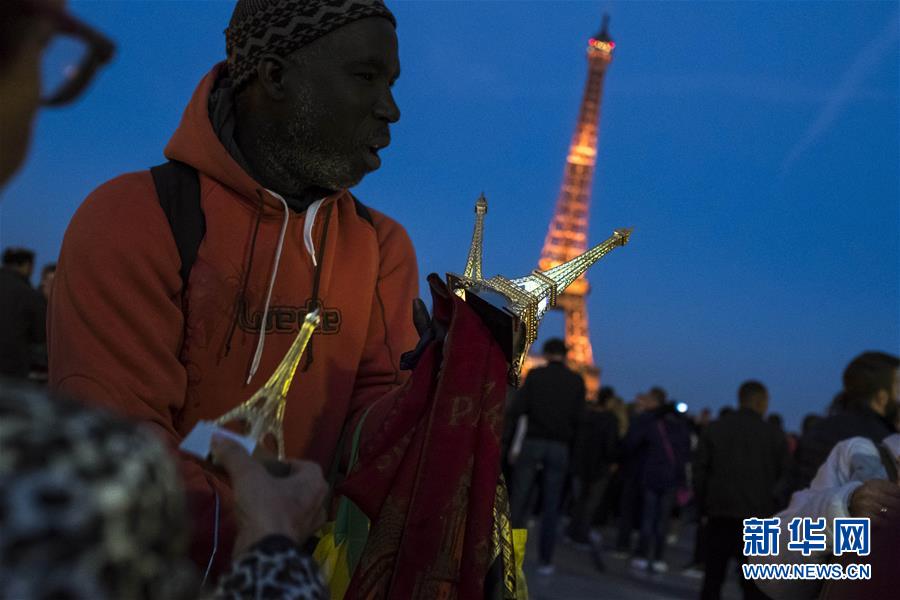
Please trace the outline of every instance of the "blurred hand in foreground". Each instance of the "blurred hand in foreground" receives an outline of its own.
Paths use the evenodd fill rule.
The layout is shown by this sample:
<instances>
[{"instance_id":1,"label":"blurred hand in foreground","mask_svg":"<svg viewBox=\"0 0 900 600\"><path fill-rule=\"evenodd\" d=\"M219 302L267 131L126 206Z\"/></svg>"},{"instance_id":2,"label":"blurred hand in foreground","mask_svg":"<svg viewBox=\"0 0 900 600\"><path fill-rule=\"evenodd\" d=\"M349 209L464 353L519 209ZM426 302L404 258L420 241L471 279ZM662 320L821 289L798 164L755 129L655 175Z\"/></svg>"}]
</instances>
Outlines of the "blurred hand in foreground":
<instances>
[{"instance_id":1,"label":"blurred hand in foreground","mask_svg":"<svg viewBox=\"0 0 900 600\"><path fill-rule=\"evenodd\" d=\"M852 517L867 517L871 519L873 527L882 526L892 524L896 526L900 525L900 486L885 480L870 480L865 482L852 493L848 505L849 512Z\"/></svg>"},{"instance_id":2,"label":"blurred hand in foreground","mask_svg":"<svg viewBox=\"0 0 900 600\"><path fill-rule=\"evenodd\" d=\"M223 468L230 476L235 499L238 524L238 533L234 549L234 556L241 554L258 541L270 535L285 535L301 545L325 522L324 504L328 488L319 465L315 462L295 460L286 461L291 471L284 477L273 477L261 463L249 455L239 444L222 437L214 437L211 445L213 462Z\"/></svg>"}]
</instances>

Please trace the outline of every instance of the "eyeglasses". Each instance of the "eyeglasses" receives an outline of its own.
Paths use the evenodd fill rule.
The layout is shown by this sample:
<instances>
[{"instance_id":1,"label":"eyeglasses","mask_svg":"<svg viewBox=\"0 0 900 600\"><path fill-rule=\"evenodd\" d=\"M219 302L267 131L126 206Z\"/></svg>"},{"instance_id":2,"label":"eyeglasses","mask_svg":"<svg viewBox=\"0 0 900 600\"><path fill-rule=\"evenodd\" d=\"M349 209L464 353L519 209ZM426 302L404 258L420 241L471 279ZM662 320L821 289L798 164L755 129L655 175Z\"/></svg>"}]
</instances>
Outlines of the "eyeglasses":
<instances>
[{"instance_id":1,"label":"eyeglasses","mask_svg":"<svg viewBox=\"0 0 900 600\"><path fill-rule=\"evenodd\" d=\"M69 103L82 93L99 68L111 60L115 50L115 44L102 34L62 9L43 0L21 0L21 5L25 14L42 19L50 23L53 28L52 36L42 55L42 92L41 103L45 106L59 106Z\"/></svg>"}]
</instances>

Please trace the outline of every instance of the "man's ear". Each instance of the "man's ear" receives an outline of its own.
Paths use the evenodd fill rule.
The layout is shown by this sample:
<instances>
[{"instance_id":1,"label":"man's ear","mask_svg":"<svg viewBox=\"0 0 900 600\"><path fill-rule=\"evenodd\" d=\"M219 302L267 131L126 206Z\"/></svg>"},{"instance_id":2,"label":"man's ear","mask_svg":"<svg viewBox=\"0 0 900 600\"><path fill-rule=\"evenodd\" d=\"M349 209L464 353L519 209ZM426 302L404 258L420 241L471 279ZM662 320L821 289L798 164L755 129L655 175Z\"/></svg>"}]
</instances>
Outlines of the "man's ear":
<instances>
[{"instance_id":1,"label":"man's ear","mask_svg":"<svg viewBox=\"0 0 900 600\"><path fill-rule=\"evenodd\" d=\"M257 68L257 79L262 89L266 95L275 100L279 100L283 99L285 95L284 82L284 76L287 65L285 59L279 56L272 54L266 54L259 61Z\"/></svg>"}]
</instances>

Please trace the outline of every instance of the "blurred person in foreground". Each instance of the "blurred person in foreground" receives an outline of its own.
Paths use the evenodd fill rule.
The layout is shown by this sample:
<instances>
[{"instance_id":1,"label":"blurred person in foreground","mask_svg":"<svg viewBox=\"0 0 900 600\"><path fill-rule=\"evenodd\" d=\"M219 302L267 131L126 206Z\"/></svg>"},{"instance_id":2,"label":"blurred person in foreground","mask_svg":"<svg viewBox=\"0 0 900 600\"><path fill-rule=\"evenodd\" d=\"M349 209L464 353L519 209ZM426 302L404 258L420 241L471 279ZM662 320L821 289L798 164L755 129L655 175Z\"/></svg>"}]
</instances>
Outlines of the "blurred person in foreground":
<instances>
[{"instance_id":1,"label":"blurred person in foreground","mask_svg":"<svg viewBox=\"0 0 900 600\"><path fill-rule=\"evenodd\" d=\"M897 374L900 363L897 356L881 352L864 352L852 360L843 371L843 390L833 401L831 414L814 422L800 439L783 486L782 501L784 506L794 491L808 487L819 468L837 443L851 437L864 437L875 443L881 442L885 437L896 431L898 384Z\"/></svg>"},{"instance_id":2,"label":"blurred person in foreground","mask_svg":"<svg viewBox=\"0 0 900 600\"><path fill-rule=\"evenodd\" d=\"M24 248L6 248L3 254L0 272L0 376L23 379L28 378L37 348L42 347L46 341L45 321L46 317L46 302L40 293L32 287L30 281L34 265L34 252ZM4 148L4 153L10 152Z\"/></svg>"},{"instance_id":3,"label":"blurred person in foreground","mask_svg":"<svg viewBox=\"0 0 900 600\"><path fill-rule=\"evenodd\" d=\"M142 599L185 600L198 597L202 576L187 557L189 525L176 466L161 443L147 430L109 414L63 399L52 399L34 387L0 383L0 508L0 598L80 598L94 600ZM291 475L275 479L238 445L226 439L215 439L212 458L231 476L242 518L233 564L208 596L217 599L324 599L328 595L314 562L300 547L322 522L321 507L327 488L317 468L291 460Z\"/></svg>"},{"instance_id":4,"label":"blurred person in foreground","mask_svg":"<svg viewBox=\"0 0 900 600\"><path fill-rule=\"evenodd\" d=\"M777 555L750 558L749 562L760 563L823 564L833 562L871 565L871 580L756 580L756 584L774 600L796 600L820 598L826 600L884 599L895 598L900 585L900 487L897 480L900 456L900 434L891 434L878 443L864 437L853 437L840 442L834 447L808 488L798 491L792 496L790 505L776 516L782 520ZM868 518L870 522L870 546L868 556L845 554L838 558L834 557L835 543L834 518ZM789 534L788 523L795 518L824 518L826 547L822 550L813 550L807 557L801 552L788 550Z\"/></svg>"},{"instance_id":5,"label":"blurred person in foreground","mask_svg":"<svg viewBox=\"0 0 900 600\"><path fill-rule=\"evenodd\" d=\"M553 557L560 514L563 489L569 467L571 451L585 407L586 391L583 378L565 365L567 349L563 340L554 338L547 341L543 347L543 355L548 364L529 372L515 399L510 418L514 423L524 416L527 420L520 454L515 458L511 504L512 527L525 527L528 517L530 491L540 469L542 480L542 498L538 574L547 575L554 573Z\"/></svg>"},{"instance_id":6,"label":"blurred person in foreground","mask_svg":"<svg viewBox=\"0 0 900 600\"><path fill-rule=\"evenodd\" d=\"M172 461L159 442L133 424L64 399L50 398L44 390L23 382L0 377L0 597L29 599L53 597L102 599L135 598L184 599L197 597L200 579L186 558L184 499ZM325 485L317 466L296 461L288 478L275 479L234 444L217 439L213 449L214 458L231 475L242 517L235 560L215 594L215 598L324 598L327 593L311 560L299 547L321 522ZM65 11L62 1L6 0L0 4L0 103L0 190L21 164L29 146L32 123L40 105L59 105L77 97L98 67L112 56L113 44ZM56 88L41 80L40 63L46 47L61 34L86 45L85 63L71 66L68 78L60 78ZM263 580L262 563L281 574L280 578Z\"/></svg>"},{"instance_id":7,"label":"blurred person in foreground","mask_svg":"<svg viewBox=\"0 0 900 600\"><path fill-rule=\"evenodd\" d=\"M676 502L676 491L686 485L686 467L690 451L689 425L676 413L673 403L663 401L666 395L652 390L645 398L645 410L629 431L624 441L625 450L628 454L641 457L640 470L635 473L640 490L641 506L640 533L638 547L631 564L633 568L658 572L668 571L665 554L670 517Z\"/></svg>"},{"instance_id":8,"label":"blurred person in foreground","mask_svg":"<svg viewBox=\"0 0 900 600\"><path fill-rule=\"evenodd\" d=\"M694 467L694 486L702 518L706 519L706 548L704 580L701 595L702 600L718 600L726 577L729 561L733 558L744 563L741 539L743 528L743 519L753 517L769 517L777 508L775 498L775 486L785 467L787 456L786 441L784 435L764 419L769 405L769 395L764 385L756 381L746 381L738 389L738 409L710 424L700 440ZM752 582L741 578L744 599L765 598Z\"/></svg>"}]
</instances>

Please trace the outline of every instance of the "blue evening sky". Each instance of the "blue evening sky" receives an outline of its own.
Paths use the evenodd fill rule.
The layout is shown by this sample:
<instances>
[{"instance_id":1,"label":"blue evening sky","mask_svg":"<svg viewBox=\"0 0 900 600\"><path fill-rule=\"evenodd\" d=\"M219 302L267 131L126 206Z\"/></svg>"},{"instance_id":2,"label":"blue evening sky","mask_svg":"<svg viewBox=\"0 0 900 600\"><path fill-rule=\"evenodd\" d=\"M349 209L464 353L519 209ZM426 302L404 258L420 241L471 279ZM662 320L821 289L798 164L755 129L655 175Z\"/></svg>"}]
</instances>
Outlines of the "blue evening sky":
<instances>
[{"instance_id":1,"label":"blue evening sky","mask_svg":"<svg viewBox=\"0 0 900 600\"><path fill-rule=\"evenodd\" d=\"M736 387L747 378L759 378L771 388L772 406L795 428L804 413L822 410L839 389L841 370L856 353L870 349L900 351L900 153L898 99L900 16L895 2L394 2L403 70L395 91L403 113L381 169L357 188L358 196L404 223L415 244L422 274L462 269L471 232L473 202L482 190L490 201L486 235L486 274L522 275L534 268L554 205L586 75L585 43L608 10L617 49L606 80L589 238L600 242L616 227L634 226L633 240L592 269L589 305L594 351L604 380L627 398L655 384L696 408L734 403ZM120 46L115 60L77 105L41 114L28 166L6 190L0 208L0 245L34 246L40 263L55 260L67 221L88 192L109 177L162 162L162 150L198 80L224 53L223 34L233 3L226 1L75 1L72 10L114 38ZM562 333L560 315L545 320L542 336Z\"/></svg>"}]
</instances>

